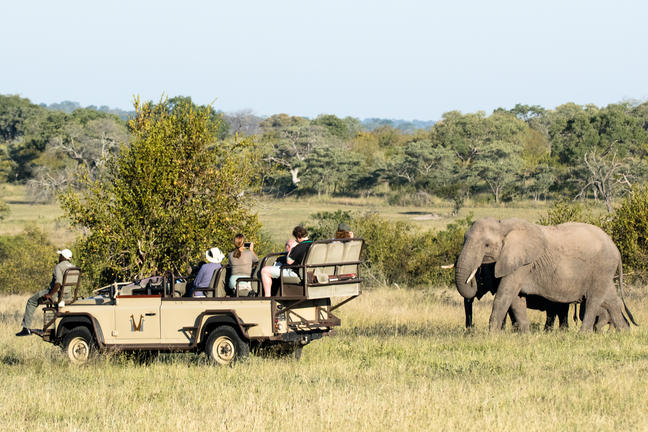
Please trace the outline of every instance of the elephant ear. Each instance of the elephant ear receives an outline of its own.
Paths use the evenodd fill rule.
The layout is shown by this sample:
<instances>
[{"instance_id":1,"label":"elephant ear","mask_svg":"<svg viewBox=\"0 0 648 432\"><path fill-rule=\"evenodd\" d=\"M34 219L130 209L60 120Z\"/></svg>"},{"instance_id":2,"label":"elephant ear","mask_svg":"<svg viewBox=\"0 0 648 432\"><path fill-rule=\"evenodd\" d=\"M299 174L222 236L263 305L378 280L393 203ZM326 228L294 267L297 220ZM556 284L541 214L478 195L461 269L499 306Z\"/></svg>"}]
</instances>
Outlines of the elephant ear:
<instances>
[{"instance_id":1,"label":"elephant ear","mask_svg":"<svg viewBox=\"0 0 648 432\"><path fill-rule=\"evenodd\" d=\"M512 230L505 236L502 249L499 257L495 265L495 277L500 278L508 275L523 266L532 263L539 257L546 252L547 244L543 233L539 228L531 224L527 226L521 227Z\"/></svg>"}]
</instances>

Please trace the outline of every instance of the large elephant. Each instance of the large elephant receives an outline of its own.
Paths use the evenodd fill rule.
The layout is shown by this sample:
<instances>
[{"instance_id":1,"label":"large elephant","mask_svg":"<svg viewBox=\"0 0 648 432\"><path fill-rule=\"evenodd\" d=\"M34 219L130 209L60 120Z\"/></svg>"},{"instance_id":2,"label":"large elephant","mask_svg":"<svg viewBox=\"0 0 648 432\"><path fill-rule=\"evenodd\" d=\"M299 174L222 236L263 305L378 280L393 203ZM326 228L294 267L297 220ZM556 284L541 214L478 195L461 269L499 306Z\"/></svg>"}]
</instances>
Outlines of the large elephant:
<instances>
[{"instance_id":1,"label":"large elephant","mask_svg":"<svg viewBox=\"0 0 648 432\"><path fill-rule=\"evenodd\" d=\"M495 297L489 324L491 331L499 331L509 307L520 308L520 296L537 295L556 303L571 303L586 300L586 308L581 331L591 331L600 307L608 312L611 323L618 329L627 328L629 324L623 313L624 308L632 322L636 324L623 298L622 267L620 253L609 236L595 226L579 223L570 223L554 226L539 226L519 219L497 220L489 217L475 221L465 236L464 245L456 265L455 281L460 294L466 299L474 298L478 291L473 280L481 265L494 263L494 276L501 279ZM614 278L618 270L619 276L619 288L621 296L617 295Z\"/></svg>"},{"instance_id":2,"label":"large elephant","mask_svg":"<svg viewBox=\"0 0 648 432\"><path fill-rule=\"evenodd\" d=\"M556 318L559 318L560 328L568 328L569 304L551 302L542 297L533 295L527 296L522 294L518 299L514 299L508 313L514 326L523 332L528 331L529 327L529 323L526 313L527 308L546 312L545 332L553 329ZM495 263L482 264L470 284L476 285L476 295L472 298L464 298L465 324L467 329L473 326L472 317L472 306L475 298L480 299L489 292L495 295L499 286L501 279L495 277L494 271Z\"/></svg>"}]
</instances>

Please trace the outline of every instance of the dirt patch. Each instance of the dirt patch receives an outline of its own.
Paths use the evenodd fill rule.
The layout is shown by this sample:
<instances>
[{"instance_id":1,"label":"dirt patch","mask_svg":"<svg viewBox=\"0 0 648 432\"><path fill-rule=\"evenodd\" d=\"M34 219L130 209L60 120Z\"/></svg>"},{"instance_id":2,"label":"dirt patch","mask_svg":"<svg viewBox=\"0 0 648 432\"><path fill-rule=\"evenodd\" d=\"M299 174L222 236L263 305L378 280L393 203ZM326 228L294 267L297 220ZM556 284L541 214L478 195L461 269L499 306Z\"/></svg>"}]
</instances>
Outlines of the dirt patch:
<instances>
[{"instance_id":1,"label":"dirt patch","mask_svg":"<svg viewBox=\"0 0 648 432\"><path fill-rule=\"evenodd\" d=\"M440 215L436 214L431 214L427 213L429 214L424 214L413 217L412 216L412 220L419 221L434 220L438 220L442 218Z\"/></svg>"}]
</instances>

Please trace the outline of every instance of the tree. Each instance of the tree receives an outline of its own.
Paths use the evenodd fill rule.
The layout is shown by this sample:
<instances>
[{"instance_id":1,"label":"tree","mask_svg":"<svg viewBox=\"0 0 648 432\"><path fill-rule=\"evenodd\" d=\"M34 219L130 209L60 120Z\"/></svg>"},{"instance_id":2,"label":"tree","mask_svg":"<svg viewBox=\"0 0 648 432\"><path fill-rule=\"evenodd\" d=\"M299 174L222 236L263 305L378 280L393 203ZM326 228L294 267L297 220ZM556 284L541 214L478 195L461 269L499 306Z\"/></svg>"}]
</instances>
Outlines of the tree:
<instances>
[{"instance_id":1,"label":"tree","mask_svg":"<svg viewBox=\"0 0 648 432\"><path fill-rule=\"evenodd\" d=\"M136 115L129 123L132 136L130 145L123 144L117 154L109 158L96 180L85 177L83 190L69 191L61 196L62 209L73 224L86 233L78 242L80 264L97 284L170 271L179 273L187 269L188 263L198 261L207 247L228 248L235 233L242 232L253 240L257 235L259 224L256 215L250 213L244 194L255 185L255 153L252 141L221 141L217 140L218 126L212 121L209 107L195 107L191 104L178 105L172 111L166 101L156 105L149 102L142 104L137 100L135 104Z\"/></svg>"},{"instance_id":2,"label":"tree","mask_svg":"<svg viewBox=\"0 0 648 432\"><path fill-rule=\"evenodd\" d=\"M632 172L635 164L639 169L639 164L630 158L621 158L617 156L616 152L609 154L599 154L594 150L584 155L577 179L581 182L581 188L576 198L580 198L586 196L589 191L592 191L594 199L601 199L605 202L608 213L612 213L613 209L612 204L613 199L623 191L630 191L635 177Z\"/></svg>"},{"instance_id":3,"label":"tree","mask_svg":"<svg viewBox=\"0 0 648 432\"><path fill-rule=\"evenodd\" d=\"M305 161L314 150L325 143L326 130L323 126L312 125L307 118L299 117L291 117L284 114L279 114L264 120L261 124L264 134L263 139L269 146L264 160L289 172L293 189L298 187L304 170L309 168Z\"/></svg>"},{"instance_id":4,"label":"tree","mask_svg":"<svg viewBox=\"0 0 648 432\"><path fill-rule=\"evenodd\" d=\"M329 134L339 139L347 140L353 138L360 129L360 121L351 117L346 117L345 119L341 119L334 115L330 114L322 114L312 121L312 124L324 127Z\"/></svg>"},{"instance_id":5,"label":"tree","mask_svg":"<svg viewBox=\"0 0 648 432\"><path fill-rule=\"evenodd\" d=\"M486 182L494 196L496 203L500 203L503 195L510 188L520 172L523 164L522 160L515 148L511 144L500 141L496 141L486 147L475 162L474 166L478 173L479 178Z\"/></svg>"},{"instance_id":6,"label":"tree","mask_svg":"<svg viewBox=\"0 0 648 432\"><path fill-rule=\"evenodd\" d=\"M547 194L552 186L555 185L556 177L551 168L548 164L538 164L530 175L531 184L528 189L534 200L538 201L541 197L546 198Z\"/></svg>"}]
</instances>

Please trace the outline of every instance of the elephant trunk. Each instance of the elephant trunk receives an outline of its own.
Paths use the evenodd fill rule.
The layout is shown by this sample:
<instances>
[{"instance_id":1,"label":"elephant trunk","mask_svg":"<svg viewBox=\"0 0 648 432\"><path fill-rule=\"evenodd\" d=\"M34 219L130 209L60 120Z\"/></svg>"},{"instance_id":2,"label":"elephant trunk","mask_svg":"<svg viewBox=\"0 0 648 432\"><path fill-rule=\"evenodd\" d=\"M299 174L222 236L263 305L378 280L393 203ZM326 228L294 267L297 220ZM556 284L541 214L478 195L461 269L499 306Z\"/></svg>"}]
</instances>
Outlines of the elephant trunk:
<instances>
[{"instance_id":1,"label":"elephant trunk","mask_svg":"<svg viewBox=\"0 0 648 432\"><path fill-rule=\"evenodd\" d=\"M477 250L468 243L466 243L463 248L456 265L455 272L455 284L460 294L466 299L473 299L477 294L477 284L475 278L476 273L482 263L483 256L481 250Z\"/></svg>"}]
</instances>

